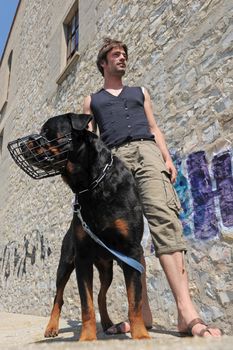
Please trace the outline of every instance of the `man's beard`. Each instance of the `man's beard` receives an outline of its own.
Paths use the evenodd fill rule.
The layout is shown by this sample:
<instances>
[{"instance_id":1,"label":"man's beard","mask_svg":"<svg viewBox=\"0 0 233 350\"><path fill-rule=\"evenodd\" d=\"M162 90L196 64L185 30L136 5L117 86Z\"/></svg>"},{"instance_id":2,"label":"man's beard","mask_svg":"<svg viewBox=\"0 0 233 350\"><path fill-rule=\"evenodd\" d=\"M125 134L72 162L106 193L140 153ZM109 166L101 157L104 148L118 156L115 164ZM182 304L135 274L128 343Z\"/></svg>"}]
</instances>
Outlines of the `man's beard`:
<instances>
[{"instance_id":1,"label":"man's beard","mask_svg":"<svg viewBox=\"0 0 233 350\"><path fill-rule=\"evenodd\" d=\"M122 70L119 70L115 69L113 73L114 73L114 75L121 77L125 75L126 69Z\"/></svg>"}]
</instances>

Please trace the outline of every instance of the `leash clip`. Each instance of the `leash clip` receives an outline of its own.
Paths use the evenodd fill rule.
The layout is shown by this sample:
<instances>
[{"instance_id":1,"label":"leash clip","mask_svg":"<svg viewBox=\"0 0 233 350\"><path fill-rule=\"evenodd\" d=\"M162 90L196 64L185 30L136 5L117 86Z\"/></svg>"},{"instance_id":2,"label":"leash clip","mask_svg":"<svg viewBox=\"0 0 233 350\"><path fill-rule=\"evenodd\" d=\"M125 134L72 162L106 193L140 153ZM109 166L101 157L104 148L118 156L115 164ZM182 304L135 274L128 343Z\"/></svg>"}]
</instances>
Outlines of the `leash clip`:
<instances>
[{"instance_id":1,"label":"leash clip","mask_svg":"<svg viewBox=\"0 0 233 350\"><path fill-rule=\"evenodd\" d=\"M75 199L73 203L73 212L79 214L81 211L81 205L79 203L77 195L76 194Z\"/></svg>"}]
</instances>

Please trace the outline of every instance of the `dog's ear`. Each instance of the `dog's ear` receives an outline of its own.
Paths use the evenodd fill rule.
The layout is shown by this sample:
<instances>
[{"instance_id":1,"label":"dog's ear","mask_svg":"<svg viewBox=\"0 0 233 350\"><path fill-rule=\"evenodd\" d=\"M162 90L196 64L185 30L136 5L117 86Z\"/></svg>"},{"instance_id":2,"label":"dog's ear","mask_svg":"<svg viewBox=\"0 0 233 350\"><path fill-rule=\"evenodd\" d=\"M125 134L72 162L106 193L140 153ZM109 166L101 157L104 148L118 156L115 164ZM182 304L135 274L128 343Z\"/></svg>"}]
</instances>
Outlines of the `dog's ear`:
<instances>
[{"instance_id":1,"label":"dog's ear","mask_svg":"<svg viewBox=\"0 0 233 350\"><path fill-rule=\"evenodd\" d=\"M72 127L75 131L76 130L80 131L86 129L88 125L90 121L91 121L93 117L91 115L87 114L80 114L70 113L70 116Z\"/></svg>"}]
</instances>

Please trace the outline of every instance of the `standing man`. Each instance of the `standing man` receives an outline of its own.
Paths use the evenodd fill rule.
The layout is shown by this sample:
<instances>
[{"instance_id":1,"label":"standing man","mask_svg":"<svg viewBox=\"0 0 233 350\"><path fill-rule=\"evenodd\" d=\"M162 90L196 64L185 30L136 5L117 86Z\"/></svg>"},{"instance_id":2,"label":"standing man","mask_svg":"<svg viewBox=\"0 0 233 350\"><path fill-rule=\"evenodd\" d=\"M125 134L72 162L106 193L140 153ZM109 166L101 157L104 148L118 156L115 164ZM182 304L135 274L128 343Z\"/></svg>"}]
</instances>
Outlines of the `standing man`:
<instances>
[{"instance_id":1,"label":"standing man","mask_svg":"<svg viewBox=\"0 0 233 350\"><path fill-rule=\"evenodd\" d=\"M166 275L177 305L178 315L178 330L189 334L203 336L221 336L221 331L217 328L207 327L200 318L192 302L189 292L187 273L184 262L184 255L186 248L182 233L182 226L178 218L180 207L179 201L172 185L176 179L177 173L166 145L165 139L154 119L150 97L146 89L139 87L129 87L123 85L122 78L125 74L128 57L128 50L126 45L119 41L107 38L99 52L97 59L98 68L104 78L104 85L101 90L85 98L83 112L94 116L94 120L99 128L101 138L114 154L124 161L133 174L140 194L144 214L148 221L156 254ZM144 275L143 288L143 314L145 325L149 328L152 324L152 318L147 298L145 277ZM107 332L112 334L129 331L129 325L126 321L111 327Z\"/></svg>"}]
</instances>

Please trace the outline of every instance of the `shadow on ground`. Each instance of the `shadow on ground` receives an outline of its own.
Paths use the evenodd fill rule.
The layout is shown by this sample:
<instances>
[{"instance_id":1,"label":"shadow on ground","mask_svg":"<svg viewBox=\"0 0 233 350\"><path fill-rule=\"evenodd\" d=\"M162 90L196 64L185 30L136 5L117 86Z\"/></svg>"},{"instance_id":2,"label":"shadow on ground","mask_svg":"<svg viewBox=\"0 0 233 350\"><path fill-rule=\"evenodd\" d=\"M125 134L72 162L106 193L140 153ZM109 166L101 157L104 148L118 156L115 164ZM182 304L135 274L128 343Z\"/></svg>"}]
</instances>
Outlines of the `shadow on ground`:
<instances>
[{"instance_id":1,"label":"shadow on ground","mask_svg":"<svg viewBox=\"0 0 233 350\"><path fill-rule=\"evenodd\" d=\"M66 321L68 326L59 329L59 333L57 337L47 338L45 338L42 340L35 342L37 344L49 343L64 342L64 341L69 342L76 341L79 339L81 332L81 322L76 321L72 320L68 320ZM130 333L124 334L110 335L106 335L102 330L101 324L97 322L97 339L100 340L127 339L131 339L131 337ZM173 330L167 330L160 326L159 326L154 327L148 331L153 339L157 335L155 334L167 335L177 337L185 337L185 335ZM68 333L71 333L71 336L67 336Z\"/></svg>"}]
</instances>

